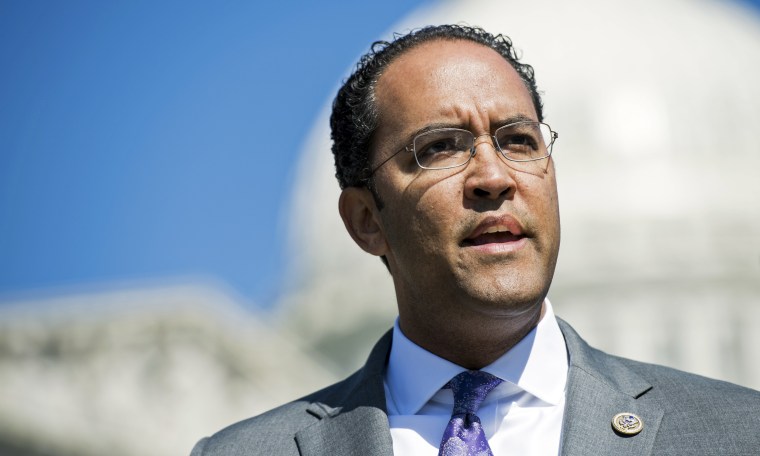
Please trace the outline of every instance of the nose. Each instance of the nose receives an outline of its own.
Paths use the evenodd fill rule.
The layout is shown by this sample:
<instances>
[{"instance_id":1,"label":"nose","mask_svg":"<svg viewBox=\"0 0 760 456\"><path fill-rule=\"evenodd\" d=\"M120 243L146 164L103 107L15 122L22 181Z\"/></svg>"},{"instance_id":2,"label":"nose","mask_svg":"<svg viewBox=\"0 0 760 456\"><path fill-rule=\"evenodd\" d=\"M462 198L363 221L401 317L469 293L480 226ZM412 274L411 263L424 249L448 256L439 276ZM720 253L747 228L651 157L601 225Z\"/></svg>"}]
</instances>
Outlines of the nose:
<instances>
[{"instance_id":1,"label":"nose","mask_svg":"<svg viewBox=\"0 0 760 456\"><path fill-rule=\"evenodd\" d=\"M475 153L466 169L465 196L470 199L485 199L496 200L502 198L511 198L515 190L515 182L511 173L512 171L501 154L496 148L490 135L481 135L475 139Z\"/></svg>"}]
</instances>

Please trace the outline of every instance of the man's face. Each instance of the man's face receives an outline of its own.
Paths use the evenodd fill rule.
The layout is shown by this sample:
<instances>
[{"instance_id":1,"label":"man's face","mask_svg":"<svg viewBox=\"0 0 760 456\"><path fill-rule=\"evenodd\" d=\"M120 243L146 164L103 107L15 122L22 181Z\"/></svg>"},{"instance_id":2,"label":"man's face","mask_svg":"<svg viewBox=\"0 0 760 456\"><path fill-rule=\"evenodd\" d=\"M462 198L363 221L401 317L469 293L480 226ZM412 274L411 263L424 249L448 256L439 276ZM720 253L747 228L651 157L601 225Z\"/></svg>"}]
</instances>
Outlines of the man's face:
<instances>
[{"instance_id":1,"label":"man's face","mask_svg":"<svg viewBox=\"0 0 760 456\"><path fill-rule=\"evenodd\" d=\"M407 52L390 64L377 83L376 96L380 116L369 161L375 166L413 141L414 132L433 126L463 128L476 135L476 154L465 167L441 170L424 170L418 167L412 153L402 152L378 169L373 178L384 208L373 212L384 241L382 249L374 254L386 254L396 289L402 326L404 321L459 316L468 311L494 317L515 316L537 308L548 291L558 254L560 234L558 206L554 167L551 159L519 164L508 161L496 151L489 135L500 126L519 120L538 120L530 94L514 69L495 51L473 42L440 40L423 44Z\"/></svg>"}]
</instances>

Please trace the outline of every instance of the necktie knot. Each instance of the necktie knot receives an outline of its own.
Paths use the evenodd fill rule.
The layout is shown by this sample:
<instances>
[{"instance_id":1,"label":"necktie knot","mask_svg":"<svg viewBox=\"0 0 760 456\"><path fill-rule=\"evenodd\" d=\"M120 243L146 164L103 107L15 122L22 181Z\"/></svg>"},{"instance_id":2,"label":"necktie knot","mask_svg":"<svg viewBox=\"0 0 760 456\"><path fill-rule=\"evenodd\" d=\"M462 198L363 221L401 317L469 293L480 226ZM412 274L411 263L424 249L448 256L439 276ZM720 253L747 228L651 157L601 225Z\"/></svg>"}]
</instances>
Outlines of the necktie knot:
<instances>
[{"instance_id":1,"label":"necktie knot","mask_svg":"<svg viewBox=\"0 0 760 456\"><path fill-rule=\"evenodd\" d=\"M481 371L464 371L453 378L444 386L453 390L455 402L452 415L463 414L476 414L481 404L487 395L497 386L504 381L488 373Z\"/></svg>"},{"instance_id":2,"label":"necktie knot","mask_svg":"<svg viewBox=\"0 0 760 456\"><path fill-rule=\"evenodd\" d=\"M444 387L452 389L455 401L452 415L444 434L439 449L439 456L493 456L479 418L476 414L481 404L489 392L503 381L490 374L480 371L465 371L451 379Z\"/></svg>"}]
</instances>

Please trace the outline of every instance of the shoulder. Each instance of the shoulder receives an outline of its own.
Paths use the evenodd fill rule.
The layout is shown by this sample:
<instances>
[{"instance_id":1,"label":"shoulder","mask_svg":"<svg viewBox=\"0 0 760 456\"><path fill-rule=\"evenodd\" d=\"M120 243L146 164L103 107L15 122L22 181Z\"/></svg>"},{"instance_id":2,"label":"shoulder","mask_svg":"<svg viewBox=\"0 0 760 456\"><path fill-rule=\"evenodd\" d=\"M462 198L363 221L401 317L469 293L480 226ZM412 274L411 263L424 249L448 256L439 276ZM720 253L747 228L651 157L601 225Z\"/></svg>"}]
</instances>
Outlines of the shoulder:
<instances>
[{"instance_id":1,"label":"shoulder","mask_svg":"<svg viewBox=\"0 0 760 456\"><path fill-rule=\"evenodd\" d=\"M654 430L653 444L657 454L729 454L733 455L756 454L760 443L760 413L760 392L737 385L658 365L636 361L608 354L591 347L564 321L559 320L570 356L570 375L568 379L568 401L574 406L573 413L598 414L597 418L609 420L606 415L613 412L603 407L614 408L619 412L644 413L645 428Z\"/></svg>"},{"instance_id":2,"label":"shoulder","mask_svg":"<svg viewBox=\"0 0 760 456\"><path fill-rule=\"evenodd\" d=\"M248 454L251 448L261 448L261 454L298 454L292 437L300 427L306 427L308 420L308 415L304 413L305 403L297 401L282 406L261 415L235 423L200 441L193 450L191 456L234 456Z\"/></svg>"},{"instance_id":3,"label":"shoulder","mask_svg":"<svg viewBox=\"0 0 760 456\"><path fill-rule=\"evenodd\" d=\"M760 445L760 435L757 431L760 427L760 392L734 384L701 376L662 366L635 361L606 354L634 374L648 382L652 387L635 400L663 411L656 438L656 448L667 455L687 451L693 454L703 454L706 448L716 454L747 455L755 453Z\"/></svg>"},{"instance_id":4,"label":"shoulder","mask_svg":"<svg viewBox=\"0 0 760 456\"><path fill-rule=\"evenodd\" d=\"M749 388L660 365L637 361L609 354L589 346L572 331L567 324L563 323L568 345L573 345L573 352L579 358L573 364L619 389L626 390L639 400L655 404L672 413L700 411L701 416L729 417L733 414L741 415L748 412L760 410L760 392ZM629 390L628 385L635 384L637 388ZM760 420L760 415L750 419Z\"/></svg>"},{"instance_id":5,"label":"shoulder","mask_svg":"<svg viewBox=\"0 0 760 456\"><path fill-rule=\"evenodd\" d=\"M391 341L390 330L374 347L365 365L346 379L323 389L254 417L236 423L199 442L193 450L191 456L239 456L257 454L299 455L295 436L308 428L314 429L314 425L321 420L328 421L339 415L350 415L351 410L362 409L381 410L384 417L385 403L383 384L383 372ZM359 421L348 423L344 420L332 430L340 433L350 426L359 427L372 424L368 421Z\"/></svg>"},{"instance_id":6,"label":"shoulder","mask_svg":"<svg viewBox=\"0 0 760 456\"><path fill-rule=\"evenodd\" d=\"M308 427L332 412L333 408L324 404L337 404L336 399L351 383L357 373L349 378L301 398L268 411L259 415L233 424L198 442L190 456L241 456L251 454L251 449L256 449L255 454L299 455L294 437L299 431Z\"/></svg>"},{"instance_id":7,"label":"shoulder","mask_svg":"<svg viewBox=\"0 0 760 456\"><path fill-rule=\"evenodd\" d=\"M620 363L652 384L652 389L646 395L648 400L659 402L669 410L675 412L693 410L712 411L714 415L725 416L731 412L740 413L760 410L760 392L752 389L663 366L635 361L623 358L615 357ZM754 419L759 420L760 416Z\"/></svg>"},{"instance_id":8,"label":"shoulder","mask_svg":"<svg viewBox=\"0 0 760 456\"><path fill-rule=\"evenodd\" d=\"M719 397L722 405L735 405L740 409L745 409L750 406L757 406L760 399L760 392L728 382L713 379L668 367L633 360L609 354L590 346L565 322L558 319L563 332L571 359L571 365L584 371L615 389L625 392L637 398L660 403L663 407L676 409L701 406ZM713 401L710 408L716 405Z\"/></svg>"}]
</instances>

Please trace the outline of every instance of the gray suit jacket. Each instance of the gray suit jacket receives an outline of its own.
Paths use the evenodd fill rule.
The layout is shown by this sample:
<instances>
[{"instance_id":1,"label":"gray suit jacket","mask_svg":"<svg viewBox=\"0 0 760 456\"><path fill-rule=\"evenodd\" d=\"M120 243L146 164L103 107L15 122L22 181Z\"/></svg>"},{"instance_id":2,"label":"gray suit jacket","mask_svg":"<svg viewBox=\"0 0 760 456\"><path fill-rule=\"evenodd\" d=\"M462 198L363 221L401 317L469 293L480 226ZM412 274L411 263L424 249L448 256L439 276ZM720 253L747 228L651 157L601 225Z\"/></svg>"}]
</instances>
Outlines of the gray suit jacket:
<instances>
[{"instance_id":1,"label":"gray suit jacket","mask_svg":"<svg viewBox=\"0 0 760 456\"><path fill-rule=\"evenodd\" d=\"M561 455L606 455L760 455L760 392L664 367L629 360L609 355L588 346L566 322L559 320L566 341L570 360L561 443ZM383 374L391 343L390 331L374 347L365 366L344 381L253 418L237 423L198 443L190 456L297 455L305 456L326 455L348 456L361 455L392 455L392 447L383 384ZM624 437L615 433L611 425L612 416L622 412L632 412L644 421L643 432L631 437Z\"/></svg>"}]
</instances>

